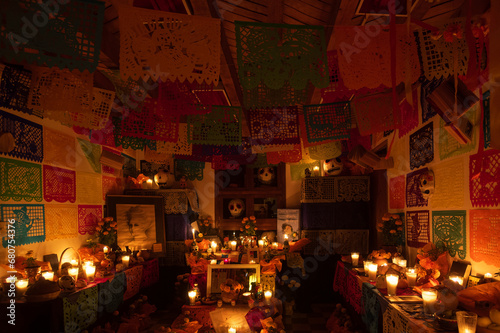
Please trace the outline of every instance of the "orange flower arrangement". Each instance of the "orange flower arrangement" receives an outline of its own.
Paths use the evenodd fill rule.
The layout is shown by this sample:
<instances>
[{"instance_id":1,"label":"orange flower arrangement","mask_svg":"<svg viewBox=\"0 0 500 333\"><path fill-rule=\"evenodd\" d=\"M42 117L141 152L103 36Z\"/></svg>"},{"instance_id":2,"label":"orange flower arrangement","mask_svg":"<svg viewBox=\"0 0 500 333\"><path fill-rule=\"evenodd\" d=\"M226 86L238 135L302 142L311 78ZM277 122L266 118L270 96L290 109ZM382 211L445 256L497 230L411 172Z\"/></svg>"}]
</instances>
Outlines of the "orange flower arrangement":
<instances>
[{"instance_id":1,"label":"orange flower arrangement","mask_svg":"<svg viewBox=\"0 0 500 333\"><path fill-rule=\"evenodd\" d=\"M258 229L256 225L257 222L255 216L251 216L249 217L244 217L242 221L242 226L240 227L240 231L242 232L244 236L255 236Z\"/></svg>"}]
</instances>

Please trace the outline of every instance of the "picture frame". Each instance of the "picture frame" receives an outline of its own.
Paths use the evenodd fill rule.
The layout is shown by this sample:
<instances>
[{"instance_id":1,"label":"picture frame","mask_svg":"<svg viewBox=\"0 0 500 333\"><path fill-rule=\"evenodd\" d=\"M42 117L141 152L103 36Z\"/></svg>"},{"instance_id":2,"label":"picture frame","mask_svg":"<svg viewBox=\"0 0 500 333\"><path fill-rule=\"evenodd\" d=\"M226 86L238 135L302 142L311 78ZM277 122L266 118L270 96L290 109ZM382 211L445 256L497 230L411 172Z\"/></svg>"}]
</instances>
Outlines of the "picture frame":
<instances>
[{"instance_id":1,"label":"picture frame","mask_svg":"<svg viewBox=\"0 0 500 333\"><path fill-rule=\"evenodd\" d=\"M233 276L238 274L238 270L242 271L242 275L244 270L255 269L255 282L260 283L260 264L259 263L255 264L231 264L223 265L217 264L213 265L211 264L207 265L207 296L216 293L220 292L220 289L218 292L218 284L224 280L228 278L233 278ZM217 277L221 272L226 272L226 275L223 275L222 279ZM248 288L250 286L244 286Z\"/></svg>"},{"instance_id":2,"label":"picture frame","mask_svg":"<svg viewBox=\"0 0 500 333\"><path fill-rule=\"evenodd\" d=\"M107 195L106 200L107 216L112 216L117 223L117 245L124 249L128 245L130 249L137 250L145 249L152 250L152 254L157 257L166 255L166 239L164 221L164 200L162 196L138 196L116 195Z\"/></svg>"}]
</instances>

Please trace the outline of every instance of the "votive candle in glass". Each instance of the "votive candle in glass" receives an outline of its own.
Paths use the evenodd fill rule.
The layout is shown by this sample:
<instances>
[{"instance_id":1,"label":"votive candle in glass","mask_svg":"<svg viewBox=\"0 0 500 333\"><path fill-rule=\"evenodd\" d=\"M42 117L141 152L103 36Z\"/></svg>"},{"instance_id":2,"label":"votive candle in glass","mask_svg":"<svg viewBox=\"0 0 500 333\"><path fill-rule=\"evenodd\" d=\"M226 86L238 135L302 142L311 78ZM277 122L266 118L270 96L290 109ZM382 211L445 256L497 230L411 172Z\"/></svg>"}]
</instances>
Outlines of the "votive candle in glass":
<instances>
[{"instance_id":1,"label":"votive candle in glass","mask_svg":"<svg viewBox=\"0 0 500 333\"><path fill-rule=\"evenodd\" d=\"M263 249L264 247L264 240L262 239L260 240L258 240L258 245L260 249Z\"/></svg>"},{"instance_id":2,"label":"votive candle in glass","mask_svg":"<svg viewBox=\"0 0 500 333\"><path fill-rule=\"evenodd\" d=\"M272 296L272 291L270 290L266 290L264 293L264 295L266 302L269 302L271 300Z\"/></svg>"},{"instance_id":3,"label":"votive candle in glass","mask_svg":"<svg viewBox=\"0 0 500 333\"><path fill-rule=\"evenodd\" d=\"M106 254L108 253L109 249L107 246L104 246L103 249L103 253Z\"/></svg>"},{"instance_id":4,"label":"votive candle in glass","mask_svg":"<svg viewBox=\"0 0 500 333\"><path fill-rule=\"evenodd\" d=\"M190 305L193 306L196 304L196 292L195 290L191 290L188 292L188 296L190 301Z\"/></svg>"},{"instance_id":5,"label":"votive candle in glass","mask_svg":"<svg viewBox=\"0 0 500 333\"><path fill-rule=\"evenodd\" d=\"M75 259L71 259L70 262L73 267L78 266L78 261Z\"/></svg>"},{"instance_id":6,"label":"votive candle in glass","mask_svg":"<svg viewBox=\"0 0 500 333\"><path fill-rule=\"evenodd\" d=\"M437 291L436 289L428 288L423 288L422 291L422 295L424 311L425 314L434 314L435 312L435 305L437 301Z\"/></svg>"},{"instance_id":7,"label":"votive candle in glass","mask_svg":"<svg viewBox=\"0 0 500 333\"><path fill-rule=\"evenodd\" d=\"M233 241L230 242L231 250L234 251L236 250L237 242L233 240Z\"/></svg>"},{"instance_id":8,"label":"votive candle in glass","mask_svg":"<svg viewBox=\"0 0 500 333\"><path fill-rule=\"evenodd\" d=\"M369 271L368 269L369 276L369 280L371 281L375 281L376 279L377 274L378 266L376 263L373 263L369 264Z\"/></svg>"},{"instance_id":9,"label":"votive candle in glass","mask_svg":"<svg viewBox=\"0 0 500 333\"><path fill-rule=\"evenodd\" d=\"M230 264L231 260L230 258L224 258L223 260L224 264Z\"/></svg>"},{"instance_id":10,"label":"votive candle in glass","mask_svg":"<svg viewBox=\"0 0 500 333\"><path fill-rule=\"evenodd\" d=\"M95 274L96 270L96 267L92 265L87 265L84 267L88 281L90 281L90 282L94 281Z\"/></svg>"},{"instance_id":11,"label":"votive candle in glass","mask_svg":"<svg viewBox=\"0 0 500 333\"><path fill-rule=\"evenodd\" d=\"M409 287L414 287L416 284L417 274L415 270L416 269L410 268L408 270L407 268L406 275Z\"/></svg>"},{"instance_id":12,"label":"votive candle in glass","mask_svg":"<svg viewBox=\"0 0 500 333\"><path fill-rule=\"evenodd\" d=\"M387 290L388 296L396 296L397 292L397 287L399 280L399 276L395 274L386 274L386 278Z\"/></svg>"},{"instance_id":13,"label":"votive candle in glass","mask_svg":"<svg viewBox=\"0 0 500 333\"><path fill-rule=\"evenodd\" d=\"M15 281L16 291L16 296L19 297L24 296L28 286L28 279L21 279L16 282Z\"/></svg>"},{"instance_id":14,"label":"votive candle in glass","mask_svg":"<svg viewBox=\"0 0 500 333\"><path fill-rule=\"evenodd\" d=\"M54 272L52 271L44 271L43 273L42 271L42 276L43 276L45 280L52 281L53 281L54 276Z\"/></svg>"},{"instance_id":15,"label":"votive candle in glass","mask_svg":"<svg viewBox=\"0 0 500 333\"><path fill-rule=\"evenodd\" d=\"M456 313L458 329L459 333L474 333L476 332L477 320L477 314L473 312L461 311L456 312Z\"/></svg>"},{"instance_id":16,"label":"votive candle in glass","mask_svg":"<svg viewBox=\"0 0 500 333\"><path fill-rule=\"evenodd\" d=\"M366 260L363 262L364 266L364 272L367 277L368 275L369 269L369 265L373 263L372 261Z\"/></svg>"},{"instance_id":17,"label":"votive candle in glass","mask_svg":"<svg viewBox=\"0 0 500 333\"><path fill-rule=\"evenodd\" d=\"M75 282L78 280L79 268L77 267L73 267L68 269L68 275L72 276L74 278Z\"/></svg>"},{"instance_id":18,"label":"votive candle in glass","mask_svg":"<svg viewBox=\"0 0 500 333\"><path fill-rule=\"evenodd\" d=\"M211 265L216 265L217 264L217 260L216 259L212 259L210 262Z\"/></svg>"},{"instance_id":19,"label":"votive candle in glass","mask_svg":"<svg viewBox=\"0 0 500 333\"><path fill-rule=\"evenodd\" d=\"M236 333L236 329L232 327L231 327L228 329L228 333Z\"/></svg>"},{"instance_id":20,"label":"votive candle in glass","mask_svg":"<svg viewBox=\"0 0 500 333\"><path fill-rule=\"evenodd\" d=\"M459 283L457 284L463 285L463 277L455 275L451 276L448 278L453 281Z\"/></svg>"},{"instance_id":21,"label":"votive candle in glass","mask_svg":"<svg viewBox=\"0 0 500 333\"><path fill-rule=\"evenodd\" d=\"M407 260L405 259L400 259L398 263L399 266L405 268L406 268L407 264Z\"/></svg>"},{"instance_id":22,"label":"votive candle in glass","mask_svg":"<svg viewBox=\"0 0 500 333\"><path fill-rule=\"evenodd\" d=\"M272 245L272 249L277 250L278 250L278 246L279 246L277 242L273 242Z\"/></svg>"},{"instance_id":23,"label":"votive candle in glass","mask_svg":"<svg viewBox=\"0 0 500 333\"><path fill-rule=\"evenodd\" d=\"M357 266L358 264L359 257L359 253L355 252L352 252L351 254L352 264L353 266Z\"/></svg>"},{"instance_id":24,"label":"votive candle in glass","mask_svg":"<svg viewBox=\"0 0 500 333\"><path fill-rule=\"evenodd\" d=\"M484 276L484 281L487 283L491 282L491 281L493 277L491 273L485 273Z\"/></svg>"},{"instance_id":25,"label":"votive candle in glass","mask_svg":"<svg viewBox=\"0 0 500 333\"><path fill-rule=\"evenodd\" d=\"M122 263L125 268L128 268L129 267L130 257L131 256L126 255L128 256L122 256Z\"/></svg>"},{"instance_id":26,"label":"votive candle in glass","mask_svg":"<svg viewBox=\"0 0 500 333\"><path fill-rule=\"evenodd\" d=\"M213 241L211 243L211 248L213 253L215 253L217 248L217 243Z\"/></svg>"}]
</instances>

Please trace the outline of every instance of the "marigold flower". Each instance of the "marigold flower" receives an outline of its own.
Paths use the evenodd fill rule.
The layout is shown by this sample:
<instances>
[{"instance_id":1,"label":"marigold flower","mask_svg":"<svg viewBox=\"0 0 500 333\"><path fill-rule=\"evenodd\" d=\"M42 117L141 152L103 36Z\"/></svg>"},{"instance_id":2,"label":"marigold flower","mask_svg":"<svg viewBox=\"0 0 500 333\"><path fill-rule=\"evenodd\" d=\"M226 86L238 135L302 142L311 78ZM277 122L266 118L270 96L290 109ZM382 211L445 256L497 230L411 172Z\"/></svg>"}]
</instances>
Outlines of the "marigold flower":
<instances>
[{"instance_id":1,"label":"marigold flower","mask_svg":"<svg viewBox=\"0 0 500 333\"><path fill-rule=\"evenodd\" d=\"M245 225L245 229L249 229L250 227L250 225Z\"/></svg>"},{"instance_id":2,"label":"marigold flower","mask_svg":"<svg viewBox=\"0 0 500 333\"><path fill-rule=\"evenodd\" d=\"M242 220L242 224L245 224L247 221L246 220Z\"/></svg>"},{"instance_id":3,"label":"marigold flower","mask_svg":"<svg viewBox=\"0 0 500 333\"><path fill-rule=\"evenodd\" d=\"M104 218L104 221L109 222L113 221L113 217L108 217Z\"/></svg>"},{"instance_id":4,"label":"marigold flower","mask_svg":"<svg viewBox=\"0 0 500 333\"><path fill-rule=\"evenodd\" d=\"M248 217L244 217L243 219L243 223L244 222L248 221Z\"/></svg>"},{"instance_id":5,"label":"marigold flower","mask_svg":"<svg viewBox=\"0 0 500 333\"><path fill-rule=\"evenodd\" d=\"M103 235L107 235L110 233L107 231L105 231L104 230Z\"/></svg>"},{"instance_id":6,"label":"marigold flower","mask_svg":"<svg viewBox=\"0 0 500 333\"><path fill-rule=\"evenodd\" d=\"M249 216L250 220L256 220L255 216L250 216L250 218Z\"/></svg>"},{"instance_id":7,"label":"marigold flower","mask_svg":"<svg viewBox=\"0 0 500 333\"><path fill-rule=\"evenodd\" d=\"M389 231L391 234L395 234L396 232L397 231L393 229Z\"/></svg>"},{"instance_id":8,"label":"marigold flower","mask_svg":"<svg viewBox=\"0 0 500 333\"><path fill-rule=\"evenodd\" d=\"M198 237L202 238L204 236L202 235L204 234L200 233L199 232Z\"/></svg>"},{"instance_id":9,"label":"marigold flower","mask_svg":"<svg viewBox=\"0 0 500 333\"><path fill-rule=\"evenodd\" d=\"M404 229L402 227L398 227L397 229L398 231L402 231Z\"/></svg>"},{"instance_id":10,"label":"marigold flower","mask_svg":"<svg viewBox=\"0 0 500 333\"><path fill-rule=\"evenodd\" d=\"M258 230L258 228L256 227L254 227L254 230Z\"/></svg>"},{"instance_id":11,"label":"marigold flower","mask_svg":"<svg viewBox=\"0 0 500 333\"><path fill-rule=\"evenodd\" d=\"M243 232L245 230L242 228L240 228L240 231Z\"/></svg>"},{"instance_id":12,"label":"marigold flower","mask_svg":"<svg viewBox=\"0 0 500 333\"><path fill-rule=\"evenodd\" d=\"M395 223L397 225L402 225L402 221L400 220L396 220Z\"/></svg>"},{"instance_id":13,"label":"marigold flower","mask_svg":"<svg viewBox=\"0 0 500 333\"><path fill-rule=\"evenodd\" d=\"M382 228L384 225L383 223L378 223L378 227Z\"/></svg>"},{"instance_id":14,"label":"marigold flower","mask_svg":"<svg viewBox=\"0 0 500 333\"><path fill-rule=\"evenodd\" d=\"M377 229L378 232L382 232L382 229L378 228Z\"/></svg>"}]
</instances>

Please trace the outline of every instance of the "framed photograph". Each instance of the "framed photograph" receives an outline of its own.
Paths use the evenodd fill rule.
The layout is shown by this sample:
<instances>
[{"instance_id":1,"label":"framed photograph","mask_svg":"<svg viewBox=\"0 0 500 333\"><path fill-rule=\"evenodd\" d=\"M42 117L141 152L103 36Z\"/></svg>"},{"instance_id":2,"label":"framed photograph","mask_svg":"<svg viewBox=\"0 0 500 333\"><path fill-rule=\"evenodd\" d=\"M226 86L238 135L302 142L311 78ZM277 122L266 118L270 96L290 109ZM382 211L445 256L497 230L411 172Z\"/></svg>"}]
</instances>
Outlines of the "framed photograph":
<instances>
[{"instance_id":1,"label":"framed photograph","mask_svg":"<svg viewBox=\"0 0 500 333\"><path fill-rule=\"evenodd\" d=\"M117 245L124 250L126 246L134 250L148 249L153 250L154 256L165 256L166 241L164 223L164 200L162 196L137 196L115 195L106 196L107 216L112 216L117 222Z\"/></svg>"},{"instance_id":2,"label":"framed photograph","mask_svg":"<svg viewBox=\"0 0 500 333\"><path fill-rule=\"evenodd\" d=\"M207 295L216 294L221 293L220 286L223 283L228 279L231 279L240 283L243 285L246 291L250 290L252 282L260 283L260 264L240 264L218 265L209 264L207 267Z\"/></svg>"},{"instance_id":3,"label":"framed photograph","mask_svg":"<svg viewBox=\"0 0 500 333\"><path fill-rule=\"evenodd\" d=\"M300 210L296 209L278 209L277 228L277 241L280 243L284 243L285 235L287 235L289 241L298 240L300 233Z\"/></svg>"}]
</instances>

